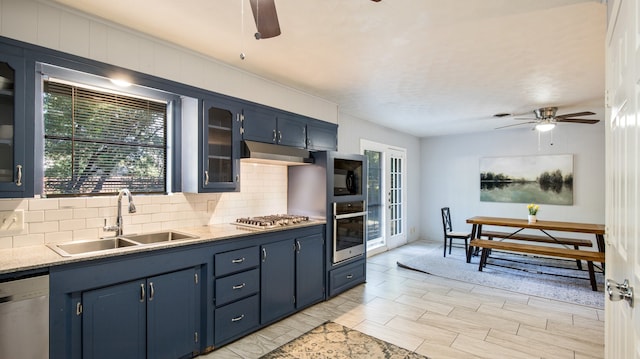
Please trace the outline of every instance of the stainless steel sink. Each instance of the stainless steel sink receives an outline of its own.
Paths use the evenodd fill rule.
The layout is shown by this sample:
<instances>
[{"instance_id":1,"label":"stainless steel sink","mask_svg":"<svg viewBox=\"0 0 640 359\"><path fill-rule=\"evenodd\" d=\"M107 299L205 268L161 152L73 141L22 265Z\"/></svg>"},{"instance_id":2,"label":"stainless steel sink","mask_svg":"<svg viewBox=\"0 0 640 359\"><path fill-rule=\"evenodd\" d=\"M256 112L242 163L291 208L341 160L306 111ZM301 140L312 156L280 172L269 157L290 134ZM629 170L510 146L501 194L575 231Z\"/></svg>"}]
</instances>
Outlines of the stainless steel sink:
<instances>
[{"instance_id":1,"label":"stainless steel sink","mask_svg":"<svg viewBox=\"0 0 640 359\"><path fill-rule=\"evenodd\" d=\"M135 246L148 246L154 244L166 243L172 241L195 239L200 238L193 235L172 231L165 231L152 233L127 235L115 238L111 238L95 240L77 241L62 243L56 243L48 244L47 246L62 256L67 257L94 254L107 251L116 251Z\"/></svg>"},{"instance_id":2,"label":"stainless steel sink","mask_svg":"<svg viewBox=\"0 0 640 359\"><path fill-rule=\"evenodd\" d=\"M125 239L142 244L146 244L159 243L165 242L182 240L195 239L199 238L199 237L188 234L172 231L162 231L164 232L149 233L145 234L127 235L122 236L123 239Z\"/></svg>"},{"instance_id":3,"label":"stainless steel sink","mask_svg":"<svg viewBox=\"0 0 640 359\"><path fill-rule=\"evenodd\" d=\"M74 256L88 254L92 254L98 252L123 248L139 245L139 244L123 238L109 238L107 239L81 241L77 241L64 243L58 243L48 244L49 247L62 256Z\"/></svg>"}]
</instances>

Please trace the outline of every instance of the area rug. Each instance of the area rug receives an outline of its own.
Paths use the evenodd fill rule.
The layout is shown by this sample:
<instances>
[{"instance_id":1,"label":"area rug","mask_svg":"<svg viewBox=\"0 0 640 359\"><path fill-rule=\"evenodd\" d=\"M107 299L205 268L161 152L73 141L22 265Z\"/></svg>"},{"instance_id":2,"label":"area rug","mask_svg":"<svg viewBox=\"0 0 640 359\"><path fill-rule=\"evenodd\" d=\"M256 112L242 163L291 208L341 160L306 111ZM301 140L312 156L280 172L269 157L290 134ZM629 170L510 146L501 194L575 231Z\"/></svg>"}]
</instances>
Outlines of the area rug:
<instances>
[{"instance_id":1,"label":"area rug","mask_svg":"<svg viewBox=\"0 0 640 359\"><path fill-rule=\"evenodd\" d=\"M582 261L584 270L578 270L575 260L565 260L493 251L487 262L486 266L481 273L478 269L479 256L474 256L471 263L466 263L466 257L462 248L454 248L454 252L446 257L442 257L442 246L437 250L432 250L426 254L403 261L397 262L398 266L437 276L490 287L556 300L598 308L604 308L603 277L603 272L596 267L596 279L598 286L598 291L592 291L586 266L586 262Z\"/></svg>"},{"instance_id":2,"label":"area rug","mask_svg":"<svg viewBox=\"0 0 640 359\"><path fill-rule=\"evenodd\" d=\"M266 359L287 358L305 359L328 358L353 359L425 359L426 357L411 351L402 348L333 322L326 322L299 337L261 357Z\"/></svg>"}]
</instances>

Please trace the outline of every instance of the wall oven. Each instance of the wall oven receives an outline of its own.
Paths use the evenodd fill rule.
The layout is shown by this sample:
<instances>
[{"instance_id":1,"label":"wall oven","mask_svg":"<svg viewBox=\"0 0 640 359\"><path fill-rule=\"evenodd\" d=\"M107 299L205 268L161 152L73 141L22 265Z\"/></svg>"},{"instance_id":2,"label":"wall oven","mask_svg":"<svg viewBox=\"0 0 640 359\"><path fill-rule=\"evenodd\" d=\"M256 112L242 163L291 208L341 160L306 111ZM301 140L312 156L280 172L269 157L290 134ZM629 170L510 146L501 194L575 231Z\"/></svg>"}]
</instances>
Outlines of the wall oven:
<instances>
[{"instance_id":1,"label":"wall oven","mask_svg":"<svg viewBox=\"0 0 640 359\"><path fill-rule=\"evenodd\" d=\"M355 201L353 202L345 202L333 203L333 264L364 254L366 247L366 207L364 201Z\"/></svg>"}]
</instances>

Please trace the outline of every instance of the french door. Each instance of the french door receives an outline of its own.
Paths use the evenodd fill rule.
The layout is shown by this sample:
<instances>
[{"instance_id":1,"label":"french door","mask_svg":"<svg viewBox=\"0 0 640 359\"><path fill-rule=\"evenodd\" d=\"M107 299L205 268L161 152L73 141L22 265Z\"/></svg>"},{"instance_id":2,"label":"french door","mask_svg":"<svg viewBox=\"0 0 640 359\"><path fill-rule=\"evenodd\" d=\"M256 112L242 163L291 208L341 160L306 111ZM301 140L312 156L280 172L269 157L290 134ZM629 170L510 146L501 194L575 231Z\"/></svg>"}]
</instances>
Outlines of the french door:
<instances>
[{"instance_id":1,"label":"french door","mask_svg":"<svg viewBox=\"0 0 640 359\"><path fill-rule=\"evenodd\" d=\"M365 140L361 140L361 151L368 158L367 199L367 251L371 254L386 250L389 246L393 247L406 242L406 151L407 150Z\"/></svg>"}]
</instances>

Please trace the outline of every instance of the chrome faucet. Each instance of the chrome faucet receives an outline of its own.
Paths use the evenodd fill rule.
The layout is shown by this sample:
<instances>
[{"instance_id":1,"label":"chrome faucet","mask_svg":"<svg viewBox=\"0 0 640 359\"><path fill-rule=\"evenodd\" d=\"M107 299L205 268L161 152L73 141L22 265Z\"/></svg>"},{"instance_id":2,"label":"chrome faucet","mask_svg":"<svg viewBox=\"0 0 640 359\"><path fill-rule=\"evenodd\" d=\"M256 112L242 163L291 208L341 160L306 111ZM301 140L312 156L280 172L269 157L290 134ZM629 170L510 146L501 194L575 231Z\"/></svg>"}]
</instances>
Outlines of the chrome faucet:
<instances>
[{"instance_id":1,"label":"chrome faucet","mask_svg":"<svg viewBox=\"0 0 640 359\"><path fill-rule=\"evenodd\" d=\"M121 236L123 233L123 227L122 208L121 210L122 202L122 198L126 193L128 200L129 204L128 211L130 213L136 213L136 208L134 204L131 192L127 189L121 189L118 194L117 201L117 217L115 226L107 226L106 223L107 220L105 218L105 225L103 228L104 231L112 231L116 232L116 236Z\"/></svg>"}]
</instances>

